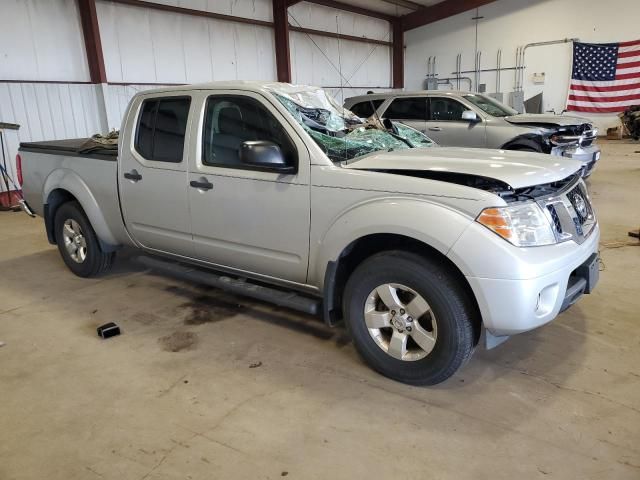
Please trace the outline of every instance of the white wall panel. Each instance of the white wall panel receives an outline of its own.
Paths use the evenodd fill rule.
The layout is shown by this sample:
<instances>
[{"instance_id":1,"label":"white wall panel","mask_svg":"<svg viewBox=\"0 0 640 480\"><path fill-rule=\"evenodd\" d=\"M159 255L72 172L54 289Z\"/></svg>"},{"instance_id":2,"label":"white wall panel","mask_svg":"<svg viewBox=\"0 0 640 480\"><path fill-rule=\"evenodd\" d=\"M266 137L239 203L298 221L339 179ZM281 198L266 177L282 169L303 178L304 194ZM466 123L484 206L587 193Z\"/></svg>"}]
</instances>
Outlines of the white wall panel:
<instances>
[{"instance_id":1,"label":"white wall panel","mask_svg":"<svg viewBox=\"0 0 640 480\"><path fill-rule=\"evenodd\" d=\"M338 33L345 35L350 35L369 38L386 41L390 41L391 30L389 22L375 18L335 9L329 8L306 2L301 2L290 7L288 11L290 24L296 26Z\"/></svg>"},{"instance_id":2,"label":"white wall panel","mask_svg":"<svg viewBox=\"0 0 640 480\"><path fill-rule=\"evenodd\" d=\"M87 137L103 130L101 124L100 97L100 86L87 84L49 84L0 82L0 121L20 124L20 131L5 131L10 163L10 171L14 176L15 170L14 160L20 142Z\"/></svg>"},{"instance_id":3,"label":"white wall panel","mask_svg":"<svg viewBox=\"0 0 640 480\"><path fill-rule=\"evenodd\" d=\"M292 78L293 83L315 85L327 87L342 87L347 90L356 87L367 89L373 88L377 90L390 87L391 83L391 48L381 45L369 44L291 32L290 37L291 44ZM345 92L345 96L351 96L350 93Z\"/></svg>"},{"instance_id":4,"label":"white wall panel","mask_svg":"<svg viewBox=\"0 0 640 480\"><path fill-rule=\"evenodd\" d=\"M511 67L515 65L515 52L517 47L528 43L576 37L584 42L605 43L639 39L640 2L636 0L619 0L615 2L604 2L600 0L584 0L580 2L573 0L501 0L479 8L479 15L483 17L478 26L478 49L482 51L482 68L495 68L497 49L502 48L502 67ZM427 57L437 55L437 71L440 77L449 77L455 69L455 60L458 53L463 55L463 70L474 69L475 23L470 19L476 14L474 10L407 32L405 39L406 47L405 68L406 88L411 89L424 88ZM527 49L524 89L526 99L543 91L543 110L554 109L559 112L565 108L568 90L572 59L571 43ZM601 129L619 124L617 116L606 114L589 114L584 116L591 118ZM514 89L514 71L508 71L501 74L502 90L506 93ZM488 92L495 91L495 73L482 73L481 83L486 83ZM534 72L546 72L545 85L533 85L532 76Z\"/></svg>"},{"instance_id":5,"label":"white wall panel","mask_svg":"<svg viewBox=\"0 0 640 480\"><path fill-rule=\"evenodd\" d=\"M76 0L1 0L0 5L0 74L0 79L25 80L48 80L89 81L89 75Z\"/></svg>"},{"instance_id":6,"label":"white wall panel","mask_svg":"<svg viewBox=\"0 0 640 480\"><path fill-rule=\"evenodd\" d=\"M292 78L293 83L342 88L329 88L332 94L339 102L344 97L358 95L372 88L378 91L385 91L391 84L391 48L386 46L338 39L290 31ZM289 8L289 24L296 26L386 41L390 41L391 29L389 23L383 20L325 7L305 2L301 2Z\"/></svg>"},{"instance_id":7,"label":"white wall panel","mask_svg":"<svg viewBox=\"0 0 640 480\"><path fill-rule=\"evenodd\" d=\"M216 80L251 79L273 80L275 76L275 59L273 33L271 28L153 10L101 1L97 5L107 77L110 82L142 83L192 83ZM246 5L254 2L231 2ZM240 15L235 9L233 15Z\"/></svg>"}]
</instances>

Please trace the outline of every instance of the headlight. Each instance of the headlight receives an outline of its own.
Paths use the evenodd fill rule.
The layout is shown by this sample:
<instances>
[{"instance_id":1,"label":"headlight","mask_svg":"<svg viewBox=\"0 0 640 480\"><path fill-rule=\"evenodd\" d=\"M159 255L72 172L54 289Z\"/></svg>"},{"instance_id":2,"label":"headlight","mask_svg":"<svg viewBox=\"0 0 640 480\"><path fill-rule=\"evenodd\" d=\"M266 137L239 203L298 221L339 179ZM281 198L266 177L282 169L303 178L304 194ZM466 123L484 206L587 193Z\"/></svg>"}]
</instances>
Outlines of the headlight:
<instances>
[{"instance_id":1,"label":"headlight","mask_svg":"<svg viewBox=\"0 0 640 480\"><path fill-rule=\"evenodd\" d=\"M540 207L535 203L524 203L526 204L495 208L487 208L477 217L477 221L514 245L520 247L549 245L557 242L549 221Z\"/></svg>"},{"instance_id":2,"label":"headlight","mask_svg":"<svg viewBox=\"0 0 640 480\"><path fill-rule=\"evenodd\" d=\"M549 140L553 145L558 146L568 146L577 144L581 137L579 136L566 136L555 134L550 137Z\"/></svg>"}]
</instances>

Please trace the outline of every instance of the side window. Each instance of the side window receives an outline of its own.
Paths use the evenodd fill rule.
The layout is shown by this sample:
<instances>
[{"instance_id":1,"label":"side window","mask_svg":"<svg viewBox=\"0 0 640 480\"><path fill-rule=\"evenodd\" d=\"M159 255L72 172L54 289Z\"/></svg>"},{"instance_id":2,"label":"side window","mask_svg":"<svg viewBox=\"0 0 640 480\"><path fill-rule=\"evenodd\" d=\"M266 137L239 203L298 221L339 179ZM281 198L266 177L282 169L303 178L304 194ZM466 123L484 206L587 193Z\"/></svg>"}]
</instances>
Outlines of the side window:
<instances>
[{"instance_id":1,"label":"side window","mask_svg":"<svg viewBox=\"0 0 640 480\"><path fill-rule=\"evenodd\" d=\"M441 97L432 97L430 100L430 120L435 121L461 121L463 112L468 109L461 103L453 99Z\"/></svg>"},{"instance_id":2,"label":"side window","mask_svg":"<svg viewBox=\"0 0 640 480\"><path fill-rule=\"evenodd\" d=\"M135 148L145 159L154 161L180 163L183 159L184 142L191 97L169 97L145 100L141 107L135 142Z\"/></svg>"},{"instance_id":3,"label":"side window","mask_svg":"<svg viewBox=\"0 0 640 480\"><path fill-rule=\"evenodd\" d=\"M405 97L401 97L393 100L384 113L384 117L394 120L426 120L427 108L427 99L424 97L409 98Z\"/></svg>"},{"instance_id":4,"label":"side window","mask_svg":"<svg viewBox=\"0 0 640 480\"><path fill-rule=\"evenodd\" d=\"M353 105L350 109L353 113L362 118L367 118L373 115L375 112L383 102L383 100L380 99L376 100L371 100L357 103Z\"/></svg>"},{"instance_id":5,"label":"side window","mask_svg":"<svg viewBox=\"0 0 640 480\"><path fill-rule=\"evenodd\" d=\"M292 141L278 120L259 102L253 98L239 96L221 95L210 97L207 101L204 120L202 162L206 165L234 168L250 168L240 160L240 152L242 144L246 141L262 140L273 142L279 146L288 164L295 165L296 161L296 150Z\"/></svg>"}]
</instances>

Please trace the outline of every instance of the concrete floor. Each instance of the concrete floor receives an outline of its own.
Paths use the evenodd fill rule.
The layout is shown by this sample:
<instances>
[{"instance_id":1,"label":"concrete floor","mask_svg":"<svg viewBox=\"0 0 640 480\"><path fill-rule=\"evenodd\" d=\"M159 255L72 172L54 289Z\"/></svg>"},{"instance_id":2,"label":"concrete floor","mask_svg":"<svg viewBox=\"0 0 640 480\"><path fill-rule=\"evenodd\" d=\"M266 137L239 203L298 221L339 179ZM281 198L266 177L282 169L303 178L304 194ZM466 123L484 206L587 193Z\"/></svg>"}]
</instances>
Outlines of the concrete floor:
<instances>
[{"instance_id":1,"label":"concrete floor","mask_svg":"<svg viewBox=\"0 0 640 480\"><path fill-rule=\"evenodd\" d=\"M256 479L260 478L337 479L508 479L521 478L640 479L640 248L628 245L627 231L640 225L640 145L626 142L605 143L603 159L590 184L602 227L603 270L599 288L548 326L514 338L494 351L479 350L470 363L444 385L418 389L390 381L370 371L360 360L340 329L331 330L309 317L145 273L121 256L113 273L96 281L77 278L64 267L56 249L46 243L42 223L18 213L0 213L0 341L7 343L0 348L0 479ZM103 342L94 334L97 324L118 321L124 335Z\"/></svg>"}]
</instances>

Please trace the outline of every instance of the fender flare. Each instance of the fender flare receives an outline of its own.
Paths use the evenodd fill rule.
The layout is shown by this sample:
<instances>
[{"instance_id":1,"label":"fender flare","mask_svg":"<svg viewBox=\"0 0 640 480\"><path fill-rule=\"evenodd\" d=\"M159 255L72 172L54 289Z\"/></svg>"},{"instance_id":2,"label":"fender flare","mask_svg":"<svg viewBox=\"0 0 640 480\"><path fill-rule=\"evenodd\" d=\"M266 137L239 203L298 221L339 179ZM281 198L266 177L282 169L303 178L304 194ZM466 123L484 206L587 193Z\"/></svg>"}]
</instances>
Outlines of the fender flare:
<instances>
[{"instance_id":1,"label":"fender flare","mask_svg":"<svg viewBox=\"0 0 640 480\"><path fill-rule=\"evenodd\" d=\"M64 168L53 170L44 181L42 203L47 207L51 193L57 190L63 190L74 196L86 214L98 238L106 249L106 251L114 249L119 244L108 225L100 208L95 198L90 189L78 174L71 170ZM47 215L52 217L55 216L55 210L53 211L47 211Z\"/></svg>"},{"instance_id":2,"label":"fender flare","mask_svg":"<svg viewBox=\"0 0 640 480\"><path fill-rule=\"evenodd\" d=\"M323 291L326 278L326 271L330 264L337 262L344 251L357 240L372 234L394 234L414 239L438 251L446 256L452 246L474 220L451 208L423 198L395 196L368 200L355 205L337 215L317 243L317 253L310 263L309 280L311 284L319 286ZM408 223L407 219L416 219Z\"/></svg>"}]
</instances>

